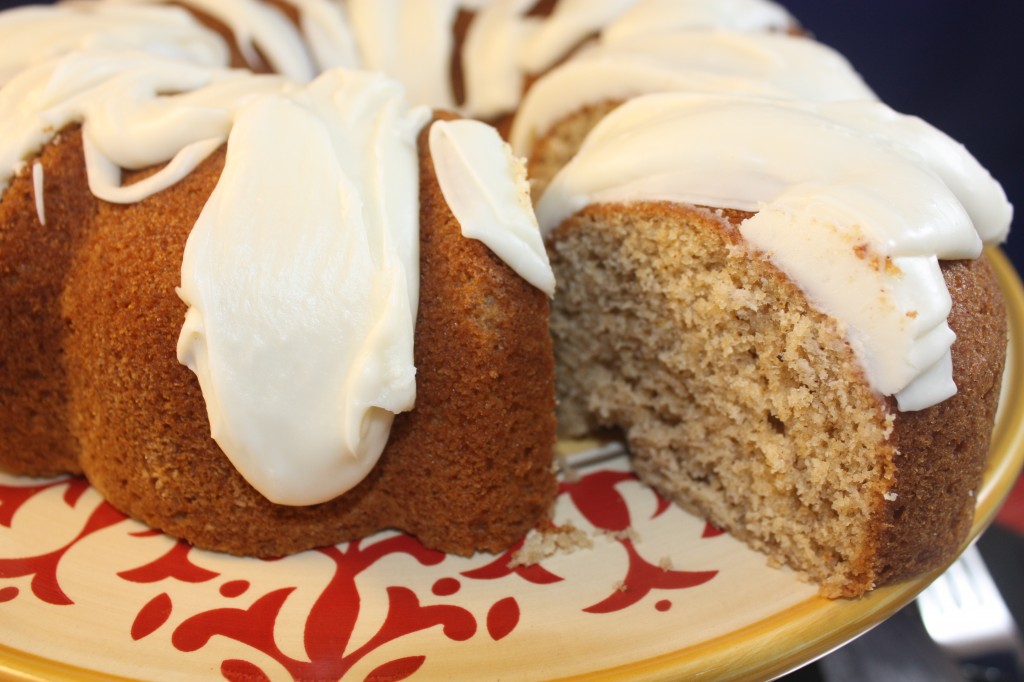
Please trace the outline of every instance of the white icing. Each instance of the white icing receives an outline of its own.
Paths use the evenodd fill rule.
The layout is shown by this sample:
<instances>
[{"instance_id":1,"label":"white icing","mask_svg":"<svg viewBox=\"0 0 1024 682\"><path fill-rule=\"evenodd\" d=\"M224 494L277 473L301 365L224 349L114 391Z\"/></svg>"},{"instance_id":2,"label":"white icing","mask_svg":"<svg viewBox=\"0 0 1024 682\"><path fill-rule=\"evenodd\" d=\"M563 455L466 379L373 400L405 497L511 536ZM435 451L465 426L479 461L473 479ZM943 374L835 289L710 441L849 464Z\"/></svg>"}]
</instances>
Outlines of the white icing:
<instances>
[{"instance_id":1,"label":"white icing","mask_svg":"<svg viewBox=\"0 0 1024 682\"><path fill-rule=\"evenodd\" d=\"M249 67L258 68L266 64L275 72L300 81L308 81L316 75L316 68L299 32L281 11L268 3L251 0L181 0L186 6L200 10L227 26L233 35L240 51ZM163 3L167 0L103 0L115 4L132 4Z\"/></svg>"},{"instance_id":2,"label":"white icing","mask_svg":"<svg viewBox=\"0 0 1024 682\"><path fill-rule=\"evenodd\" d=\"M953 336L945 320L951 306L937 260L978 257L983 241L996 242L1005 237L1013 211L1000 187L962 147L918 119L899 115L878 102L812 103L673 93L639 97L616 109L595 128L574 160L554 180L536 208L542 229L546 234L572 213L591 203L661 200L758 212L739 227L747 243L781 267L820 309L847 324L848 337L873 387L884 395L895 395L901 410L918 410L945 399L953 389L948 355Z\"/></svg>"},{"instance_id":3,"label":"white icing","mask_svg":"<svg viewBox=\"0 0 1024 682\"><path fill-rule=\"evenodd\" d=\"M785 29L793 25L792 19L779 6L765 0L732 0L725 3L697 0L562 0L549 18L530 17L525 14L535 3L528 0L496 0L478 9L469 29L462 55L466 96L463 110L467 115L480 118L493 118L514 109L521 96L526 74L542 74L593 37L602 45L632 42L638 45L644 38L670 31L719 28L748 31ZM597 86L605 77L588 70L580 77L599 81L572 84L573 89Z\"/></svg>"},{"instance_id":4,"label":"white icing","mask_svg":"<svg viewBox=\"0 0 1024 682\"><path fill-rule=\"evenodd\" d=\"M46 225L44 191L44 170L42 165L38 160L33 163L32 172L34 202L38 219L41 225Z\"/></svg>"},{"instance_id":5,"label":"white icing","mask_svg":"<svg viewBox=\"0 0 1024 682\"><path fill-rule=\"evenodd\" d=\"M462 59L466 97L463 110L467 115L479 118L494 118L513 110L521 97L526 75L539 73L549 68L572 51L578 45L620 15L637 0L563 0L557 4L551 16L546 18L527 16L527 12L537 3L530 0L495 0L477 7L462 49Z\"/></svg>"},{"instance_id":6,"label":"white icing","mask_svg":"<svg viewBox=\"0 0 1024 682\"><path fill-rule=\"evenodd\" d=\"M464 236L480 240L524 279L550 296L554 295L555 281L532 207L523 161L515 157L494 128L472 120L436 121L429 131L429 145L440 187L447 203L458 221Z\"/></svg>"},{"instance_id":7,"label":"white icing","mask_svg":"<svg viewBox=\"0 0 1024 682\"><path fill-rule=\"evenodd\" d=\"M228 141L228 157L223 174L187 242L179 294L189 307L178 345L178 358L196 372L203 390L214 438L246 479L271 501L282 504L311 504L331 499L356 485L372 467L385 446L394 414L412 408L416 394L412 344L418 293L418 163L415 137L430 115L427 109L407 109L400 86L381 77L332 70L301 91L260 98L241 111ZM276 144L281 130L288 130L289 145Z\"/></svg>"},{"instance_id":8,"label":"white icing","mask_svg":"<svg viewBox=\"0 0 1024 682\"><path fill-rule=\"evenodd\" d=\"M551 15L547 17L525 45L521 60L522 66L527 73L538 74L554 65L585 39L600 32L604 27L614 25L614 21L636 3L642 4L647 0L559 0ZM709 0L698 0L705 3Z\"/></svg>"},{"instance_id":9,"label":"white icing","mask_svg":"<svg viewBox=\"0 0 1024 682\"><path fill-rule=\"evenodd\" d=\"M337 67L356 68L360 65L356 43L343 4L329 0L288 0L298 10L300 30L307 43L319 71Z\"/></svg>"},{"instance_id":10,"label":"white icing","mask_svg":"<svg viewBox=\"0 0 1024 682\"><path fill-rule=\"evenodd\" d=\"M210 66L226 66L229 62L228 46L218 34L204 26L185 8L165 5L164 0L67 0L57 5L18 8L0 14L0 43L6 46L0 57L0 84L28 64L79 49L127 49L140 50ZM260 0L180 0L184 5L213 16L236 34L241 52L249 67L264 67L264 55L273 69L294 79L308 80L321 71L335 67L357 67L359 62L355 41L342 4L331 0L288 0L298 13L298 30L275 8Z\"/></svg>"},{"instance_id":11,"label":"white icing","mask_svg":"<svg viewBox=\"0 0 1024 682\"><path fill-rule=\"evenodd\" d=\"M730 93L822 101L854 99L874 99L874 95L843 57L829 48L811 40L786 34L766 34L687 30L661 33L623 40L584 51L538 80L523 99L513 124L510 139L516 153L526 154L536 138L562 118L587 105L624 100L641 94L676 91Z\"/></svg>"},{"instance_id":12,"label":"white icing","mask_svg":"<svg viewBox=\"0 0 1024 682\"><path fill-rule=\"evenodd\" d=\"M549 18L526 16L536 0L347 0L287 0L298 11L298 29L276 8L260 0L181 0L182 4L208 14L229 27L247 64L255 69L267 63L275 72L306 82L321 70L338 66L381 71L405 84L410 102L459 111L474 118L494 118L513 110L521 96L526 75L545 72L593 35L616 42L663 31L717 26L746 30L773 30L790 25L784 12L768 0L729 0L726 4L740 14L725 10L714 0L678 0L667 4L662 0L560 0ZM160 6L166 0L99 0L60 10L66 17L59 37L51 37L41 21L33 29L32 50L12 50L9 57L0 57L0 78L4 71L4 59L16 61L7 66L11 73L26 62L19 54L34 62L42 49L52 56L76 47L92 47L97 35L106 47L143 49L207 64L226 65L228 56L222 40L179 9ZM451 76L455 21L461 8L474 13L462 50L465 103L457 108ZM83 23L79 31L74 23L84 15L102 15L105 23L92 29ZM119 18L148 12L148 18L134 29L131 22Z\"/></svg>"},{"instance_id":13,"label":"white icing","mask_svg":"<svg viewBox=\"0 0 1024 682\"><path fill-rule=\"evenodd\" d=\"M126 186L121 185L121 168L99 150L91 135L83 134L83 148L90 191L96 197L112 203L129 204L138 202L176 183L185 177L222 144L224 140L218 137L211 138L190 143L178 152L165 166L155 173L141 180Z\"/></svg>"},{"instance_id":14,"label":"white icing","mask_svg":"<svg viewBox=\"0 0 1024 682\"><path fill-rule=\"evenodd\" d=\"M207 66L222 66L228 63L228 48L220 36L202 26L186 11L178 7L158 6L125 6L99 2L65 3L53 6L27 6L0 13L0 84L9 80L26 66L65 54L77 49L142 50Z\"/></svg>"},{"instance_id":15,"label":"white icing","mask_svg":"<svg viewBox=\"0 0 1024 682\"><path fill-rule=\"evenodd\" d=\"M453 108L455 104L451 81L451 56L454 42L453 27L458 9L458 0L440 0L433 2L418 0L349 0L347 7L361 55L361 65L365 68L386 73L405 84L411 102L442 108Z\"/></svg>"},{"instance_id":16,"label":"white icing","mask_svg":"<svg viewBox=\"0 0 1024 682\"><path fill-rule=\"evenodd\" d=\"M540 24L540 19L522 16L534 4L534 0L495 0L489 6L480 9L469 26L462 49L463 82L466 95L463 110L473 116L480 118L494 118L515 108L523 92L525 77L520 57L523 46Z\"/></svg>"},{"instance_id":17,"label":"white icing","mask_svg":"<svg viewBox=\"0 0 1024 682\"><path fill-rule=\"evenodd\" d=\"M661 32L677 32L681 29L694 30L722 29L745 32L784 32L794 28L796 22L783 7L768 0L640 0L603 31L601 37L603 43L610 44L630 40L640 36L651 36Z\"/></svg>"},{"instance_id":18,"label":"white icing","mask_svg":"<svg viewBox=\"0 0 1024 682\"><path fill-rule=\"evenodd\" d=\"M146 53L103 51L73 53L26 68L0 90L0 120L6 133L0 139L0 192L27 157L43 146L58 130L72 123L81 122L90 187L112 201L138 200L169 185L189 171L226 139L235 110L243 103L263 92L282 88L285 82L275 76L255 76L246 72L204 68ZM119 188L120 168L139 169L172 160L171 166L136 188Z\"/></svg>"}]
</instances>

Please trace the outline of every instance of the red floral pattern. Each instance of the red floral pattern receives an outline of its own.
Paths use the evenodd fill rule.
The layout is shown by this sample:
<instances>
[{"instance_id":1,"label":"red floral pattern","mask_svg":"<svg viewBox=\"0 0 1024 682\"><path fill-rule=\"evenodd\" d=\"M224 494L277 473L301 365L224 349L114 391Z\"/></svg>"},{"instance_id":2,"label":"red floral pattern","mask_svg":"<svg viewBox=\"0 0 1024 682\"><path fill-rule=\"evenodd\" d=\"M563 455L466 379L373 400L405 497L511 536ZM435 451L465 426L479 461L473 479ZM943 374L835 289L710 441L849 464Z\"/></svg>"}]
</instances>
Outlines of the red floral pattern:
<instances>
[{"instance_id":1,"label":"red floral pattern","mask_svg":"<svg viewBox=\"0 0 1024 682\"><path fill-rule=\"evenodd\" d=\"M542 564L514 565L511 558L518 546L471 569L436 579L423 596L406 585L384 585L382 594L365 595L358 578L384 560L404 556L423 567L437 567L447 558L406 535L382 534L365 540L314 550L330 562L330 578L307 610L302 638L303 657L284 651L275 637L279 617L299 588L298 584L253 595L251 581L203 567L196 559L206 554L179 542L156 558L114 573L124 583L155 586L160 590L141 604L126 636L135 642L156 636L168 637L174 649L185 654L202 650L225 637L256 653L251 660L224 656L219 669L225 680L270 680L277 672L265 668L269 658L296 680L340 680L371 654L378 661L387 650L401 654L375 666L366 679L400 680L415 676L429 658L430 651L410 656L408 648L394 647L394 643L413 634L436 628L451 642L464 642L480 634L497 643L513 634L525 616L513 588L518 580L541 587L556 585L568 579ZM634 526L629 505L618 486L636 483L632 473L600 469L562 486L559 492L592 527L619 545L627 560L627 569L618 584L608 586L607 596L595 602L579 604L579 611L600 616L631 608L652 593L668 593L704 584L716 576L716 570L689 571L652 563L639 552L628 530ZM74 603L60 582L59 569L68 552L94 534L125 521L125 517L103 501L90 510L77 509L84 520L78 534L61 546L30 556L0 557L0 603L33 598L50 605L68 606ZM63 505L76 510L88 485L77 478L50 482L0 486L0 525L13 529L17 512L33 498L63 485ZM179 597L177 585L219 582L219 594L227 600L249 597L248 606L224 606L187 613L196 606ZM466 581L498 581L506 579L492 604L477 605L480 611L456 600ZM374 599L386 604L384 619L370 637L354 637L364 599ZM662 515L671 505L649 490L654 499L652 518ZM30 578L31 596L4 580ZM131 529L127 535L140 539L153 537L154 532ZM672 602L666 597L655 602L656 611L668 611ZM702 537L714 537L720 533L708 525Z\"/></svg>"}]
</instances>

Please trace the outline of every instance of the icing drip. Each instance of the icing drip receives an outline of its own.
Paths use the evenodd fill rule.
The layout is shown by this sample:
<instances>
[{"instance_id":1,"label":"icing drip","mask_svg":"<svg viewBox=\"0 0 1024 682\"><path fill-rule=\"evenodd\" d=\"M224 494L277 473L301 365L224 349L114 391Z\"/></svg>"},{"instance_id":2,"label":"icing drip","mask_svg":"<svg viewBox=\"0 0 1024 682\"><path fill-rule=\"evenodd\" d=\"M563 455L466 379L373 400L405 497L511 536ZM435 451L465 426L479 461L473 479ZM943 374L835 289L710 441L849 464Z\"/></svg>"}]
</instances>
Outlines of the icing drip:
<instances>
[{"instance_id":1,"label":"icing drip","mask_svg":"<svg viewBox=\"0 0 1024 682\"><path fill-rule=\"evenodd\" d=\"M525 77L519 56L523 46L539 25L539 19L522 16L534 4L534 0L496 0L491 5L478 11L469 27L463 47L463 77L466 95L463 110L476 117L491 118L515 109L523 92Z\"/></svg>"},{"instance_id":2,"label":"icing drip","mask_svg":"<svg viewBox=\"0 0 1024 682\"><path fill-rule=\"evenodd\" d=\"M445 199L459 223L463 236L480 240L524 279L550 296L554 295L555 281L532 207L524 162L514 157L495 129L482 123L469 120L439 121L433 124L429 133L430 150L440 186Z\"/></svg>"},{"instance_id":3,"label":"icing drip","mask_svg":"<svg viewBox=\"0 0 1024 682\"><path fill-rule=\"evenodd\" d=\"M539 73L554 65L585 39L600 32L605 26L614 26L614 21L639 0L560 0L551 15L543 21L524 46L521 58L522 67L526 73Z\"/></svg>"},{"instance_id":4,"label":"icing drip","mask_svg":"<svg viewBox=\"0 0 1024 682\"><path fill-rule=\"evenodd\" d=\"M510 137L515 153L527 153L536 138L565 116L587 105L624 100L641 94L676 91L730 93L821 101L852 99L875 99L874 95L843 57L829 48L808 39L788 35L686 30L627 38L584 51L538 80L524 98L516 115Z\"/></svg>"},{"instance_id":5,"label":"icing drip","mask_svg":"<svg viewBox=\"0 0 1024 682\"><path fill-rule=\"evenodd\" d=\"M43 6L27 6L0 13L0 45L5 46L0 53L0 84L5 83L28 65L57 57L77 49L142 50L168 57L208 66L222 66L228 63L228 48L219 35L203 27L185 9L160 5L150 6L119 5L108 2L91 2Z\"/></svg>"},{"instance_id":6,"label":"icing drip","mask_svg":"<svg viewBox=\"0 0 1024 682\"><path fill-rule=\"evenodd\" d=\"M453 108L455 104L451 81L451 55L453 48L453 27L458 9L458 0L441 0L433 2L418 0L349 0L348 9L362 58L361 65L365 68L386 73L402 82L406 86L410 101L440 108Z\"/></svg>"},{"instance_id":7,"label":"icing drip","mask_svg":"<svg viewBox=\"0 0 1024 682\"><path fill-rule=\"evenodd\" d=\"M275 72L300 81L308 81L316 75L316 68L299 32L281 11L269 4L250 0L183 0L185 5L203 12L226 25L232 33L240 51L250 67L257 68L265 63ZM162 3L167 0L103 0L107 2L131 4Z\"/></svg>"},{"instance_id":8,"label":"icing drip","mask_svg":"<svg viewBox=\"0 0 1024 682\"><path fill-rule=\"evenodd\" d=\"M545 234L576 210L593 203L659 200L758 212L739 227L747 243L779 266L818 308L847 324L848 337L873 387L884 395L895 395L901 410L919 410L947 398L953 390L949 350L954 337L946 322L951 303L938 264L939 259L977 258L984 242L995 243L1005 238L1013 212L1001 188L963 147L918 119L897 114L876 101L816 104L707 95L661 94L637 98L616 109L595 128L577 155L554 180L536 208Z\"/></svg>"},{"instance_id":9,"label":"icing drip","mask_svg":"<svg viewBox=\"0 0 1024 682\"><path fill-rule=\"evenodd\" d=\"M27 157L42 147L58 130L72 123L82 123L90 188L101 197L112 201L137 201L168 186L187 173L226 139L236 108L261 93L282 88L285 82L274 76L254 76L247 72L206 68L139 52L95 51L73 53L26 68L0 90L0 119L6 133L0 140L0 192ZM168 166L136 187L120 188L120 168L139 169L170 161Z\"/></svg>"},{"instance_id":10,"label":"icing drip","mask_svg":"<svg viewBox=\"0 0 1024 682\"><path fill-rule=\"evenodd\" d=\"M44 170L42 164L38 161L34 161L32 168L33 192L37 217L41 225L46 225L44 191Z\"/></svg>"},{"instance_id":11,"label":"icing drip","mask_svg":"<svg viewBox=\"0 0 1024 682\"><path fill-rule=\"evenodd\" d=\"M332 70L303 90L260 98L241 111L228 141L228 156L223 174L186 244L179 295L189 306L178 347L178 359L196 372L203 390L214 438L246 479L271 501L282 504L311 504L329 500L356 485L372 467L385 446L394 414L412 408L416 394L412 336L418 297L418 161L415 136L430 116L426 109L407 109L399 85L377 76ZM276 144L279 130L289 130L289 145Z\"/></svg>"},{"instance_id":12,"label":"icing drip","mask_svg":"<svg viewBox=\"0 0 1024 682\"><path fill-rule=\"evenodd\" d=\"M343 5L331 0L290 0L291 4L296 7L299 13L299 28L308 45L314 60L321 71L336 67L358 68L359 60L355 39Z\"/></svg>"}]
</instances>

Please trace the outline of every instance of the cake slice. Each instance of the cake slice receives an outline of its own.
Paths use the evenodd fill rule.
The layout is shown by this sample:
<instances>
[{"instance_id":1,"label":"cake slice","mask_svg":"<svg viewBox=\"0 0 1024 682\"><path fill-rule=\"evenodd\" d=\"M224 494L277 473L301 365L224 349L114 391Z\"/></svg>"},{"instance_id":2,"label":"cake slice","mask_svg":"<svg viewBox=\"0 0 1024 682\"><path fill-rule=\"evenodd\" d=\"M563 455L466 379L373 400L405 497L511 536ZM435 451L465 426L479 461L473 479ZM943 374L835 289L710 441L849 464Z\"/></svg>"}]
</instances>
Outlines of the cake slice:
<instances>
[{"instance_id":1,"label":"cake slice","mask_svg":"<svg viewBox=\"0 0 1024 682\"><path fill-rule=\"evenodd\" d=\"M572 437L611 428L622 429L639 476L675 501L820 584L827 597L848 597L939 566L956 552L969 529L996 408L1006 347L1005 316L1001 294L980 245L1005 235L1010 212L999 188L960 148L916 119L897 116L879 104L813 105L695 95L657 95L632 100L606 117L550 187L538 207L559 285L551 320L556 344L560 429Z\"/></svg>"}]
</instances>

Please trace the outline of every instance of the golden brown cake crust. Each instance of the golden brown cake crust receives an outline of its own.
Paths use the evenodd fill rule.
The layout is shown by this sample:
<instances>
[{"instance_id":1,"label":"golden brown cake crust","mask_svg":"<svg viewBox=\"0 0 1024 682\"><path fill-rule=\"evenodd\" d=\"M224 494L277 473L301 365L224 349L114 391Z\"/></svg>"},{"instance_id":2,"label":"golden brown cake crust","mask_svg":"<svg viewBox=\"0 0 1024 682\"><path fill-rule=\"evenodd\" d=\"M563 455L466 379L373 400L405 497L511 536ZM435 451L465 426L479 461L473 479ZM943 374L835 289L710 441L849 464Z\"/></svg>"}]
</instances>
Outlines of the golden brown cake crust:
<instances>
[{"instance_id":1,"label":"golden brown cake crust","mask_svg":"<svg viewBox=\"0 0 1024 682\"><path fill-rule=\"evenodd\" d=\"M919 412L898 412L890 398L889 407L896 416L891 440L897 452L894 463L896 470L895 500L884 507L877 562L878 585L890 583L940 566L952 559L969 532L981 478L989 453L991 434L1000 391L1006 346L1006 313L1002 293L987 257L976 260L941 262L941 267L953 301L948 323L957 336L952 348L953 372L958 394L940 403Z\"/></svg>"},{"instance_id":2,"label":"golden brown cake crust","mask_svg":"<svg viewBox=\"0 0 1024 682\"><path fill-rule=\"evenodd\" d=\"M371 475L351 492L311 508L272 505L241 478L211 438L203 399L194 374L176 360L175 346L186 308L175 294L185 241L224 164L223 148L177 185L137 204L115 205L93 200L96 219L72 252L62 303L70 324L65 342L71 429L81 440L81 465L89 479L115 507L169 533L205 547L246 555L273 556L360 537L393 526L415 534L428 547L459 554L504 550L549 512L556 490L551 461L555 427L552 348L547 328L548 300L476 240L465 239L441 196L423 134L421 138L421 297L416 330L417 408L396 418L388 446ZM62 145L81 149L78 130L67 130Z\"/></svg>"},{"instance_id":3,"label":"golden brown cake crust","mask_svg":"<svg viewBox=\"0 0 1024 682\"><path fill-rule=\"evenodd\" d=\"M68 426L66 374L63 365L63 339L67 323L60 308L68 265L82 237L83 229L96 207L88 192L81 145L72 133L69 140L58 136L36 159L43 169L45 226L37 215L31 163L12 180L0 203L0 469L23 475L46 476L67 472L81 473L77 458L78 445Z\"/></svg>"}]
</instances>

